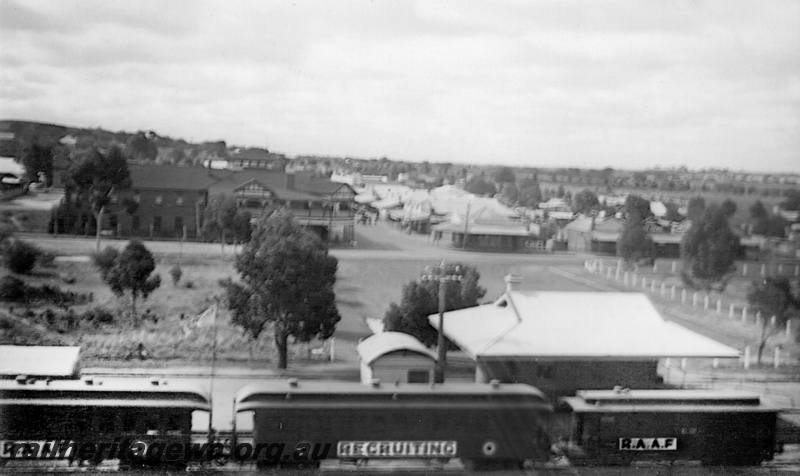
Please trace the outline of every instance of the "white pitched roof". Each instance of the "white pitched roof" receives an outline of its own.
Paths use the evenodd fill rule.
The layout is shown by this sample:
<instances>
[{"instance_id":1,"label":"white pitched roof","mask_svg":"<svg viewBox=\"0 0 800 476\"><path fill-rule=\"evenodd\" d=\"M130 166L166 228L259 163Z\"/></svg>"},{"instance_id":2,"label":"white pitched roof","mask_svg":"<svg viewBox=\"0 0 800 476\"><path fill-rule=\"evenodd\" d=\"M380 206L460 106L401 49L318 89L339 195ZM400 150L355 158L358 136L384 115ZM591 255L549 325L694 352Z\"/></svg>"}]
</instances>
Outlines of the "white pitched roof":
<instances>
[{"instance_id":1,"label":"white pitched roof","mask_svg":"<svg viewBox=\"0 0 800 476\"><path fill-rule=\"evenodd\" d=\"M389 353L401 350L408 350L422 354L436 361L436 355L429 349L424 346L421 342L411 335L399 332L381 332L363 340L357 345L357 351L361 359L369 365L378 358Z\"/></svg>"},{"instance_id":2,"label":"white pitched roof","mask_svg":"<svg viewBox=\"0 0 800 476\"><path fill-rule=\"evenodd\" d=\"M76 374L77 370L80 347L76 346L31 346L1 345L0 350L0 375L11 376L23 375L28 376L39 376L68 377Z\"/></svg>"},{"instance_id":3,"label":"white pitched roof","mask_svg":"<svg viewBox=\"0 0 800 476\"><path fill-rule=\"evenodd\" d=\"M737 358L739 351L663 319L647 297L639 293L557 292L511 291L506 293L496 303L444 313L444 334L474 358L601 359L611 360L649 359L667 357ZM429 316L429 322L438 329L438 314Z\"/></svg>"}]
</instances>

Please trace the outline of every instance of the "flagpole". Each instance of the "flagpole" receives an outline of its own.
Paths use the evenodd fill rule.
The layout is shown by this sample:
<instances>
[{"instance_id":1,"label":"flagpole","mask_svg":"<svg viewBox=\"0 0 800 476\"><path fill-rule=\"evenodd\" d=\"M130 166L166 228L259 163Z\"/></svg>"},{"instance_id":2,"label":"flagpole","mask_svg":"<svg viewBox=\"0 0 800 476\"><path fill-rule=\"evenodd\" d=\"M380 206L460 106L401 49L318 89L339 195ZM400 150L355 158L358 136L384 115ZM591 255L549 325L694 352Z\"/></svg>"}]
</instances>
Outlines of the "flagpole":
<instances>
[{"instance_id":1,"label":"flagpole","mask_svg":"<svg viewBox=\"0 0 800 476\"><path fill-rule=\"evenodd\" d=\"M210 435L213 429L212 423L213 421L213 388L215 369L216 354L217 334L217 322L218 302L218 298L215 297L213 320L213 330L212 353L212 361L209 386L209 397L211 400L211 405L209 413L209 433Z\"/></svg>"}]
</instances>

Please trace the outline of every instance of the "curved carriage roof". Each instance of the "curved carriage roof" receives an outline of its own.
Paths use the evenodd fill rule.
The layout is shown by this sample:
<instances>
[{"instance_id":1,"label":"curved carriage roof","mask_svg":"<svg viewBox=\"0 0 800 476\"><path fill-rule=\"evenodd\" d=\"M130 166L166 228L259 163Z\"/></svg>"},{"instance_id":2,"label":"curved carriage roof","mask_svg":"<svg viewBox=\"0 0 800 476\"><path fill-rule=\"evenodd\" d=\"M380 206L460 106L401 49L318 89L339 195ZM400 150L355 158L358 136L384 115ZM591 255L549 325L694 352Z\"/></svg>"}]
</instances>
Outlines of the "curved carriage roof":
<instances>
[{"instance_id":1,"label":"curved carriage roof","mask_svg":"<svg viewBox=\"0 0 800 476\"><path fill-rule=\"evenodd\" d=\"M751 392L732 390L620 390L596 390L578 391L576 396L562 399L575 413L602 413L657 412L667 413L674 412L713 413L738 411L739 412L777 412L776 408L761 403L760 395Z\"/></svg>"},{"instance_id":2,"label":"curved carriage roof","mask_svg":"<svg viewBox=\"0 0 800 476\"><path fill-rule=\"evenodd\" d=\"M354 382L324 381L304 381L293 384L291 379L287 381L276 381L246 385L236 395L236 412L264 408L355 408L400 406L411 408L417 408L437 406L454 407L468 407L492 405L505 406L513 405L548 411L552 408L547 398L536 388L522 384L487 384L461 383L428 385L424 384L389 384L365 385Z\"/></svg>"},{"instance_id":3,"label":"curved carriage roof","mask_svg":"<svg viewBox=\"0 0 800 476\"><path fill-rule=\"evenodd\" d=\"M357 349L359 356L367 365L371 365L374 361L383 356L396 351L405 350L417 353L430 358L435 361L437 357L431 350L427 348L418 340L409 334L398 332L381 332L365 339L358 344Z\"/></svg>"},{"instance_id":4,"label":"curved carriage roof","mask_svg":"<svg viewBox=\"0 0 800 476\"><path fill-rule=\"evenodd\" d=\"M0 381L0 406L12 405L35 406L62 406L66 407L87 406L165 408L180 408L209 411L211 403L209 396L200 386L178 381L170 381L158 379L117 378L113 379L85 378L81 380L46 380L26 381L8 380Z\"/></svg>"}]
</instances>

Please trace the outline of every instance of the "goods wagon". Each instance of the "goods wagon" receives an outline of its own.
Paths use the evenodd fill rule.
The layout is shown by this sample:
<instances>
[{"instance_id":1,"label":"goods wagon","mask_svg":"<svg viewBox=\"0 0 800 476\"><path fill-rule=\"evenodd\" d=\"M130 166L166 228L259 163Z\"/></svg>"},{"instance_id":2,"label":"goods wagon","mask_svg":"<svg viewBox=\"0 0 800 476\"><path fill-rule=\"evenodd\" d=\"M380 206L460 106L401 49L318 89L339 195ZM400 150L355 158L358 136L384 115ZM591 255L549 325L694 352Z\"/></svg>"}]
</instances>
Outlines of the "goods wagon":
<instances>
[{"instance_id":1,"label":"goods wagon","mask_svg":"<svg viewBox=\"0 0 800 476\"><path fill-rule=\"evenodd\" d=\"M571 462L579 464L628 464L637 460L659 460L664 461L697 460L707 465L758 465L763 461L772 459L776 450L776 432L777 410L761 403L759 395L735 391L673 390L626 390L617 389L608 391L579 391L576 396L561 399L572 411L572 432L567 450Z\"/></svg>"}]
</instances>

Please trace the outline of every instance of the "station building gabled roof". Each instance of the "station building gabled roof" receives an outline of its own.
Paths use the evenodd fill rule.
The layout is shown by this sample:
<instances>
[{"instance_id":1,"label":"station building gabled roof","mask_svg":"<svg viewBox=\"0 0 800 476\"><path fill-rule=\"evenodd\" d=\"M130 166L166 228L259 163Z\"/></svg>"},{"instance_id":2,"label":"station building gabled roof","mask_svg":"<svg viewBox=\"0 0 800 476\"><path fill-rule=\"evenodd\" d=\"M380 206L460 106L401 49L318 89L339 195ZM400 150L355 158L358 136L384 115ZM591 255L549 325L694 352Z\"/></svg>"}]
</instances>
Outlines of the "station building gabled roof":
<instances>
[{"instance_id":1,"label":"station building gabled roof","mask_svg":"<svg viewBox=\"0 0 800 476\"><path fill-rule=\"evenodd\" d=\"M496 303L444 313L444 334L475 359L518 360L649 360L669 357L734 358L740 356L738 351L674 323L664 320L645 294L636 293L568 292L549 291L545 292L509 290ZM429 322L438 329L438 314L429 316Z\"/></svg>"}]
</instances>

